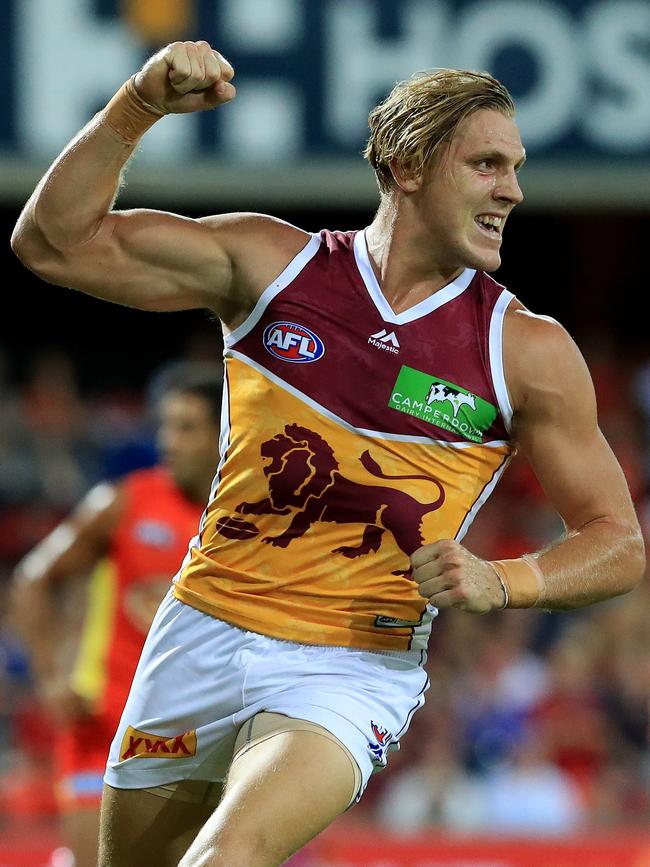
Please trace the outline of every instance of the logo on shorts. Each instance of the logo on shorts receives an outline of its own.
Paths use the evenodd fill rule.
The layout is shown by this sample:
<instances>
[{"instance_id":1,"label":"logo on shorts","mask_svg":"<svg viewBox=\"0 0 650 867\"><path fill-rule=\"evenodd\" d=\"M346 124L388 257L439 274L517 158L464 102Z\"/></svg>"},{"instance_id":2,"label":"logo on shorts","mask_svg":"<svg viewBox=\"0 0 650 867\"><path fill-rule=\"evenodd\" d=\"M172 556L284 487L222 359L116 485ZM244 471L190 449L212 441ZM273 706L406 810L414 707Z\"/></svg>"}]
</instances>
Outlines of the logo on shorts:
<instances>
[{"instance_id":1,"label":"logo on shorts","mask_svg":"<svg viewBox=\"0 0 650 867\"><path fill-rule=\"evenodd\" d=\"M384 628L403 627L416 627L422 624L422 619L416 620L411 620L396 618L384 615L377 615L375 619L375 626Z\"/></svg>"},{"instance_id":2,"label":"logo on shorts","mask_svg":"<svg viewBox=\"0 0 650 867\"><path fill-rule=\"evenodd\" d=\"M389 745L392 741L392 735L389 730L379 725L371 720L371 727L375 740L374 742L369 741L368 746L375 759L381 764L385 764L385 755Z\"/></svg>"},{"instance_id":3,"label":"logo on shorts","mask_svg":"<svg viewBox=\"0 0 650 867\"><path fill-rule=\"evenodd\" d=\"M271 354L284 361L295 363L307 363L319 360L325 353L324 343L312 330L296 323L285 321L279 321L271 324L266 327L263 334L263 343L266 350Z\"/></svg>"},{"instance_id":4,"label":"logo on shorts","mask_svg":"<svg viewBox=\"0 0 650 867\"><path fill-rule=\"evenodd\" d=\"M172 759L196 755L197 738L195 730L190 730L178 735L162 736L141 731L129 726L126 731L122 740L120 751L120 762L136 757L145 758L165 758Z\"/></svg>"}]
</instances>

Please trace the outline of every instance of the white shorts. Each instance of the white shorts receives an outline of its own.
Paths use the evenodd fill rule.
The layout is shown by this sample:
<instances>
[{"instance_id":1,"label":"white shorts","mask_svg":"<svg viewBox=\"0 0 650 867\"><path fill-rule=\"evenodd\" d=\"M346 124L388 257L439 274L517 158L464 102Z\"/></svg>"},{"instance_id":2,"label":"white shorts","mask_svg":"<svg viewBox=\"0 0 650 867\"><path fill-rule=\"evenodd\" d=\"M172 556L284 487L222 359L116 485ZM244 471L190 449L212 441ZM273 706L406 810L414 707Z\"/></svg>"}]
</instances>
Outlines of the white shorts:
<instances>
[{"instance_id":1,"label":"white shorts","mask_svg":"<svg viewBox=\"0 0 650 867\"><path fill-rule=\"evenodd\" d=\"M223 781L230 765L235 740L241 726L263 710L317 723L335 736L348 749L360 767L362 780L360 795L373 772L386 766L386 752L396 749L416 710L422 706L428 683L422 652L372 652L347 648L297 644L246 631L201 612L177 600L170 592L162 603L149 632L116 735L112 743L104 781L116 788L151 788L184 779Z\"/></svg>"}]
</instances>

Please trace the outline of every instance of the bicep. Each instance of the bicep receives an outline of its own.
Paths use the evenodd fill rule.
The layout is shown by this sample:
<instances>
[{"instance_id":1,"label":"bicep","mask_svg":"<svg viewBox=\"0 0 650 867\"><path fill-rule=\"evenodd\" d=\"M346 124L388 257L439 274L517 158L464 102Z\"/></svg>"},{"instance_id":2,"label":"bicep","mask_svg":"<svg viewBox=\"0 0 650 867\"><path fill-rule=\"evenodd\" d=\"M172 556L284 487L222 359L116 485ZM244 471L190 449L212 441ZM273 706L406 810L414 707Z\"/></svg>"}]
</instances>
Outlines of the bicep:
<instances>
[{"instance_id":1,"label":"bicep","mask_svg":"<svg viewBox=\"0 0 650 867\"><path fill-rule=\"evenodd\" d=\"M231 261L216 231L198 221L173 214L150 210L111 211L103 220L96 234L88 241L70 250L56 251L48 265L47 280L83 291L96 297L144 310L155 311L168 311L206 307L213 309L219 305L219 297L228 295L232 279Z\"/></svg>"},{"instance_id":2,"label":"bicep","mask_svg":"<svg viewBox=\"0 0 650 867\"><path fill-rule=\"evenodd\" d=\"M574 530L594 520L636 521L626 481L620 466L598 426L582 425L578 419L568 425L539 422L531 432L529 424L522 424L518 433L522 453L526 456L550 502L563 519L568 530Z\"/></svg>"}]
</instances>

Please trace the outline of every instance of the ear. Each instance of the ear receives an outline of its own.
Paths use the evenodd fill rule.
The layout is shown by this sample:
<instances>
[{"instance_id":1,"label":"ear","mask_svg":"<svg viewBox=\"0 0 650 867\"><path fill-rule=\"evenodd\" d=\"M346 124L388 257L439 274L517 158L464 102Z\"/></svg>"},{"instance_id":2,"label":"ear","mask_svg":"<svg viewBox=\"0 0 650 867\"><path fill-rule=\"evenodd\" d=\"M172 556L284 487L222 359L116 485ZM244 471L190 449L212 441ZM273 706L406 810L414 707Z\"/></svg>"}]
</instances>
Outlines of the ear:
<instances>
[{"instance_id":1,"label":"ear","mask_svg":"<svg viewBox=\"0 0 650 867\"><path fill-rule=\"evenodd\" d=\"M396 158L390 161L390 169L395 185L405 193L411 193L415 192L421 188L423 179L421 172L416 172L408 164L400 163Z\"/></svg>"}]
</instances>

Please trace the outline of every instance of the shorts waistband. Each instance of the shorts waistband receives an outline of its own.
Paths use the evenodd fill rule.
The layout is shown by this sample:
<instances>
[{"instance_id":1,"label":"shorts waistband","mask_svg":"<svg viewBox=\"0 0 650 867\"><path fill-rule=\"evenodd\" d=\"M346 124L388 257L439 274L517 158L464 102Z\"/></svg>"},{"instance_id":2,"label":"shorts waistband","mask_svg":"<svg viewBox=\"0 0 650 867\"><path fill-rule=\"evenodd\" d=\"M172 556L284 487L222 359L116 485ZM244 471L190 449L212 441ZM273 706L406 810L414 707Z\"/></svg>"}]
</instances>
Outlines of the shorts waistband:
<instances>
[{"instance_id":1,"label":"shorts waistband","mask_svg":"<svg viewBox=\"0 0 650 867\"><path fill-rule=\"evenodd\" d=\"M294 648L307 649L312 648L317 649L322 653L361 653L400 660L416 665L424 664L426 660L426 653L422 650L392 650L372 649L349 646L299 643L276 637L243 629L234 624L222 620L222 622L246 635L272 642L287 648Z\"/></svg>"}]
</instances>

